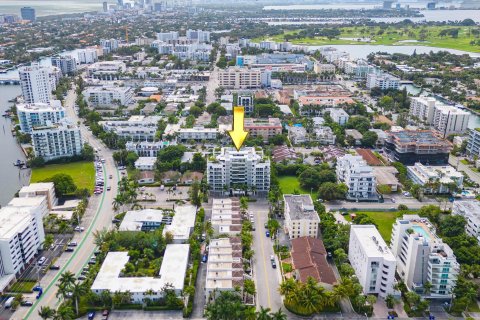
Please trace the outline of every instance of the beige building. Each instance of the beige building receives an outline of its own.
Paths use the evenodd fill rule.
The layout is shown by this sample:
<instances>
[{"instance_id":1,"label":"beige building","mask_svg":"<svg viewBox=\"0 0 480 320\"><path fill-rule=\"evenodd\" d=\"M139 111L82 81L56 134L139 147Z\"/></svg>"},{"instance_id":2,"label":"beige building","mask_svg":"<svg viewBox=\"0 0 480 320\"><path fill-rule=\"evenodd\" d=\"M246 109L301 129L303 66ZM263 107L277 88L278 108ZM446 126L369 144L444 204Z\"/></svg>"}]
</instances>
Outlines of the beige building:
<instances>
[{"instance_id":1,"label":"beige building","mask_svg":"<svg viewBox=\"0 0 480 320\"><path fill-rule=\"evenodd\" d=\"M261 71L257 69L242 68L236 67L230 67L227 69L218 71L219 86L224 88L235 89L252 89L261 87Z\"/></svg>"},{"instance_id":2,"label":"beige building","mask_svg":"<svg viewBox=\"0 0 480 320\"><path fill-rule=\"evenodd\" d=\"M257 119L251 118L247 118L244 122L244 129L249 132L250 136L255 138L256 137L263 137L264 142L268 142L269 139L273 137L282 133L282 126L279 118Z\"/></svg>"},{"instance_id":3,"label":"beige building","mask_svg":"<svg viewBox=\"0 0 480 320\"><path fill-rule=\"evenodd\" d=\"M283 196L284 200L284 205L285 225L286 231L289 235L290 239L307 236L316 238L318 234L318 225L320 222L320 218L314 208L313 202L309 194L295 195L288 195L286 194Z\"/></svg>"},{"instance_id":4,"label":"beige building","mask_svg":"<svg viewBox=\"0 0 480 320\"><path fill-rule=\"evenodd\" d=\"M314 63L314 72L317 73L335 73L335 65L331 64Z\"/></svg>"}]
</instances>

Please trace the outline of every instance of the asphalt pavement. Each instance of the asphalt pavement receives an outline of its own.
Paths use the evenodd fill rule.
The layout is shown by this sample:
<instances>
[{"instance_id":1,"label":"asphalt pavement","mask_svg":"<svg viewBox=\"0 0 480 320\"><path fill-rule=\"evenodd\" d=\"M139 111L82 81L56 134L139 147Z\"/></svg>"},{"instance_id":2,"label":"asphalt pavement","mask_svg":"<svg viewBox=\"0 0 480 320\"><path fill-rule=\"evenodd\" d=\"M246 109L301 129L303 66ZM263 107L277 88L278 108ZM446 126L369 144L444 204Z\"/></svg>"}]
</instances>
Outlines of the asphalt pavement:
<instances>
[{"instance_id":1,"label":"asphalt pavement","mask_svg":"<svg viewBox=\"0 0 480 320\"><path fill-rule=\"evenodd\" d=\"M262 306L265 308L269 308L273 311L280 309L285 310L282 302L282 298L278 291L281 280L279 260L276 259L277 269L273 268L270 261L270 256L274 255L273 246L273 242L270 237L266 237L264 224L268 221L268 204L266 199L257 199L257 202L250 202L248 210L254 214L255 228L253 232L253 248L254 252L253 263L253 275L255 280L257 295L256 294L257 302L257 310Z\"/></svg>"},{"instance_id":2,"label":"asphalt pavement","mask_svg":"<svg viewBox=\"0 0 480 320\"><path fill-rule=\"evenodd\" d=\"M58 260L58 264L62 266L61 270L56 272L50 281L43 283L44 292L41 298L30 308L21 308L13 315L12 319L40 319L38 312L41 306L49 306L53 308L57 307L59 303L56 297L57 288L56 284L61 274L67 271L71 271L75 274L79 274L92 255L95 249L94 238L93 233L97 230L112 228L112 219L114 215L111 203L117 192L119 178L119 174L112 157L113 152L106 147L103 143L91 134L84 125L80 125L83 137L92 147L102 150L97 154L106 161L103 166L104 179L107 185L111 186L111 191L106 191L99 195L92 195L90 199L88 207L81 224L86 230L81 233L75 233L73 240L79 244L72 253L65 252ZM73 109L76 97L74 90L70 90L65 100L65 105L68 116L74 123L80 120ZM106 178L111 174L113 179Z\"/></svg>"}]
</instances>

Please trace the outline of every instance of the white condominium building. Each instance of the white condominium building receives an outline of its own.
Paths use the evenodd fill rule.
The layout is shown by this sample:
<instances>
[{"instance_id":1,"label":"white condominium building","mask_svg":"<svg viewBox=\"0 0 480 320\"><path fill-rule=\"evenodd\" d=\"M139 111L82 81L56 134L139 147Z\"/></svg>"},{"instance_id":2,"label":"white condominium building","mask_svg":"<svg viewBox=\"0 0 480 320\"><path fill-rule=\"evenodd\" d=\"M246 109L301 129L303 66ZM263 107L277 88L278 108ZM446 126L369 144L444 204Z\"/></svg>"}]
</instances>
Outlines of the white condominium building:
<instances>
[{"instance_id":1,"label":"white condominium building","mask_svg":"<svg viewBox=\"0 0 480 320\"><path fill-rule=\"evenodd\" d=\"M51 59L52 66L59 68L63 75L73 74L77 69L77 61L75 57L71 56L56 56L51 58Z\"/></svg>"},{"instance_id":2,"label":"white condominium building","mask_svg":"<svg viewBox=\"0 0 480 320\"><path fill-rule=\"evenodd\" d=\"M178 31L171 31L169 32L165 32L157 33L156 35L158 40L166 42L171 41L175 41L179 39L179 35Z\"/></svg>"},{"instance_id":3,"label":"white condominium building","mask_svg":"<svg viewBox=\"0 0 480 320\"><path fill-rule=\"evenodd\" d=\"M344 125L348 122L349 118L349 117L348 113L344 110L340 108L329 108L324 111L331 113L330 114L330 116L334 122L340 124L340 125Z\"/></svg>"},{"instance_id":4,"label":"white condominium building","mask_svg":"<svg viewBox=\"0 0 480 320\"><path fill-rule=\"evenodd\" d=\"M134 152L141 157L157 157L159 151L166 147L171 145L175 145L176 143L168 141L153 141L155 142L144 141L138 142L128 141L126 144L126 150Z\"/></svg>"},{"instance_id":5,"label":"white condominium building","mask_svg":"<svg viewBox=\"0 0 480 320\"><path fill-rule=\"evenodd\" d=\"M31 133L34 128L53 124L58 122L65 117L65 110L62 106L60 100L50 100L49 103L37 103L27 104L21 103L16 105L18 118L20 123L20 128L22 132L27 133Z\"/></svg>"},{"instance_id":6,"label":"white condominium building","mask_svg":"<svg viewBox=\"0 0 480 320\"><path fill-rule=\"evenodd\" d=\"M18 274L25 269L27 265L31 262L35 255L40 250L45 237L42 219L42 211L38 210L34 207L24 207L6 206L0 210L0 277L11 274Z\"/></svg>"},{"instance_id":7,"label":"white condominium building","mask_svg":"<svg viewBox=\"0 0 480 320\"><path fill-rule=\"evenodd\" d=\"M465 228L467 234L471 236L476 238L479 243L480 241L480 202L476 200L464 200L460 201L454 201L453 203L452 214L456 215L460 215L464 217L467 223Z\"/></svg>"},{"instance_id":8,"label":"white condominium building","mask_svg":"<svg viewBox=\"0 0 480 320\"><path fill-rule=\"evenodd\" d=\"M119 46L119 41L115 39L101 39L100 41L100 45L103 49L104 53L108 54L109 53L117 50Z\"/></svg>"},{"instance_id":9,"label":"white condominium building","mask_svg":"<svg viewBox=\"0 0 480 320\"><path fill-rule=\"evenodd\" d=\"M314 129L314 139L320 143L326 145L335 144L336 137L331 128L326 126L319 126Z\"/></svg>"},{"instance_id":10,"label":"white condominium building","mask_svg":"<svg viewBox=\"0 0 480 320\"><path fill-rule=\"evenodd\" d=\"M243 288L244 273L243 268L241 239L237 237L212 239L209 244L209 253L207 267L205 288L206 304L212 300L222 291L234 291L236 287Z\"/></svg>"},{"instance_id":11,"label":"white condominium building","mask_svg":"<svg viewBox=\"0 0 480 320\"><path fill-rule=\"evenodd\" d=\"M318 234L318 226L320 222L320 218L314 208L313 202L310 195L306 194L300 195L288 195L283 195L284 204L285 226L290 239L302 237L310 237L317 238Z\"/></svg>"},{"instance_id":12,"label":"white condominium building","mask_svg":"<svg viewBox=\"0 0 480 320\"><path fill-rule=\"evenodd\" d=\"M441 166L427 166L418 162L411 166L407 166L407 176L411 179L413 183L422 186L425 193L447 193L451 192L450 187L451 185L455 185L460 189L462 188L464 175L451 166L447 165Z\"/></svg>"},{"instance_id":13,"label":"white condominium building","mask_svg":"<svg viewBox=\"0 0 480 320\"><path fill-rule=\"evenodd\" d=\"M376 88L377 87L383 90L389 89L393 89L398 90L400 82L400 79L396 77L386 73L382 73L382 74L374 72L367 75L367 80L366 85L368 89Z\"/></svg>"},{"instance_id":14,"label":"white condominium building","mask_svg":"<svg viewBox=\"0 0 480 320\"><path fill-rule=\"evenodd\" d=\"M189 256L189 244L168 244L164 253L159 273L156 277L136 277L132 276L126 277L121 276L122 271L129 260L128 252L109 252L106 257L91 287L92 292L98 295L107 290L111 293L118 292L124 293L129 291L133 303L144 303L146 298L152 301L158 301L164 297L165 288L168 284L178 297L181 296L184 286L185 279Z\"/></svg>"},{"instance_id":15,"label":"white condominium building","mask_svg":"<svg viewBox=\"0 0 480 320\"><path fill-rule=\"evenodd\" d=\"M210 33L209 31L197 30L188 29L186 32L186 35L187 39L195 42L202 43L206 43L210 42Z\"/></svg>"},{"instance_id":16,"label":"white condominium building","mask_svg":"<svg viewBox=\"0 0 480 320\"><path fill-rule=\"evenodd\" d=\"M473 129L469 129L468 132L468 137L466 151L468 155L472 158L475 156L480 156L480 128L477 128Z\"/></svg>"},{"instance_id":17,"label":"white condominium building","mask_svg":"<svg viewBox=\"0 0 480 320\"><path fill-rule=\"evenodd\" d=\"M21 84L22 93L25 103L48 103L53 98L52 91L56 89L57 82L58 80L57 69L52 67L41 66L38 64L31 64L33 65L19 68L20 86Z\"/></svg>"},{"instance_id":18,"label":"white condominium building","mask_svg":"<svg viewBox=\"0 0 480 320\"><path fill-rule=\"evenodd\" d=\"M388 295L394 293L395 274L396 266L396 259L374 225L352 225L350 231L350 235L348 257L358 279L363 288L363 294L376 294L384 298Z\"/></svg>"},{"instance_id":19,"label":"white condominium building","mask_svg":"<svg viewBox=\"0 0 480 320\"><path fill-rule=\"evenodd\" d=\"M432 97L427 97L421 96L421 97L412 97L409 113L409 115L428 125L430 125L435 129L440 132L443 137L446 137L451 134L461 134L466 132L467 130L470 113L469 113L454 106L444 104Z\"/></svg>"},{"instance_id":20,"label":"white condominium building","mask_svg":"<svg viewBox=\"0 0 480 320\"><path fill-rule=\"evenodd\" d=\"M337 178L346 184L348 188L347 199L364 200L372 199L377 197L376 188L376 179L374 175L372 167L368 166L364 159L360 156L354 156L347 154L337 160L336 170Z\"/></svg>"},{"instance_id":21,"label":"white condominium building","mask_svg":"<svg viewBox=\"0 0 480 320\"><path fill-rule=\"evenodd\" d=\"M429 124L433 122L434 109L436 102L437 102L435 98L431 97L419 96L421 97L412 97L409 111L409 115L416 118L420 121Z\"/></svg>"},{"instance_id":22,"label":"white condominium building","mask_svg":"<svg viewBox=\"0 0 480 320\"><path fill-rule=\"evenodd\" d=\"M397 273L404 282L409 290L425 295L431 298L450 298L455 287L460 267L452 250L447 244L443 243L441 239L437 237L433 226L428 219L419 217L418 215L404 215L402 219L398 218L393 226L392 234L391 247L393 253L397 259ZM431 284L430 292L425 293L425 285L427 282Z\"/></svg>"},{"instance_id":23,"label":"white condominium building","mask_svg":"<svg viewBox=\"0 0 480 320\"><path fill-rule=\"evenodd\" d=\"M36 157L42 157L47 161L64 157L70 157L80 155L83 147L83 143L81 133L79 127L70 123L66 117L58 123L48 126L34 128L31 134L34 152Z\"/></svg>"},{"instance_id":24,"label":"white condominium building","mask_svg":"<svg viewBox=\"0 0 480 320\"><path fill-rule=\"evenodd\" d=\"M134 94L133 88L129 87L87 87L83 92L85 102L87 102L90 106L99 107L112 107L120 105L128 105L132 102L132 98Z\"/></svg>"},{"instance_id":25,"label":"white condominium building","mask_svg":"<svg viewBox=\"0 0 480 320\"><path fill-rule=\"evenodd\" d=\"M432 126L438 131L439 131L444 138L452 134L464 134L467 130L470 114L469 112L465 111L453 106L447 105L437 104L435 107Z\"/></svg>"},{"instance_id":26,"label":"white condominium building","mask_svg":"<svg viewBox=\"0 0 480 320\"><path fill-rule=\"evenodd\" d=\"M251 89L260 88L262 84L262 73L259 69L254 69L235 67L230 67L224 70L219 70L218 74L219 84L220 87L231 89Z\"/></svg>"},{"instance_id":27,"label":"white condominium building","mask_svg":"<svg viewBox=\"0 0 480 320\"><path fill-rule=\"evenodd\" d=\"M158 122L161 118L160 116L131 116L129 120L109 121L100 121L99 123L105 131L111 131L115 133L119 136L127 140L140 141L153 141L156 135Z\"/></svg>"},{"instance_id":28,"label":"white condominium building","mask_svg":"<svg viewBox=\"0 0 480 320\"><path fill-rule=\"evenodd\" d=\"M196 142L212 140L217 140L218 138L219 132L218 128L207 128L198 126L191 128L182 128L178 130L178 134L177 138L178 142L187 142L190 140L196 141Z\"/></svg>"},{"instance_id":29,"label":"white condominium building","mask_svg":"<svg viewBox=\"0 0 480 320\"><path fill-rule=\"evenodd\" d=\"M219 153L215 153L213 157L207 161L207 180L211 190L215 192L220 192L225 194L238 192L243 194L245 186L252 192L260 192L264 193L269 191L270 187L270 160L266 158L261 150L257 150L253 147L245 147L238 151L234 148L223 147Z\"/></svg>"},{"instance_id":30,"label":"white condominium building","mask_svg":"<svg viewBox=\"0 0 480 320\"><path fill-rule=\"evenodd\" d=\"M77 50L78 55L78 59L77 61L81 64L90 64L94 63L98 61L98 58L97 49L93 48L87 48L85 49L81 49Z\"/></svg>"},{"instance_id":31,"label":"white condominium building","mask_svg":"<svg viewBox=\"0 0 480 320\"><path fill-rule=\"evenodd\" d=\"M87 73L89 77L98 79L103 80L115 80L119 79L120 75L126 71L126 64L122 61L104 61L100 62L97 62L87 67Z\"/></svg>"}]
</instances>

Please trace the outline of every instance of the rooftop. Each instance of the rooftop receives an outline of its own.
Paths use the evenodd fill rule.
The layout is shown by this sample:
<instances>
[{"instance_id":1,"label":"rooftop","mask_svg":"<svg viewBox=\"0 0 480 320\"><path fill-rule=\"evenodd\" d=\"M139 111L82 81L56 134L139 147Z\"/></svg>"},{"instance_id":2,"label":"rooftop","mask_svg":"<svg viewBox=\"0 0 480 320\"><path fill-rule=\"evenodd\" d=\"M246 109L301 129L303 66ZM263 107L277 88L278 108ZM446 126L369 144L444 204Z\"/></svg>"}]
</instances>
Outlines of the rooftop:
<instances>
[{"instance_id":1,"label":"rooftop","mask_svg":"<svg viewBox=\"0 0 480 320\"><path fill-rule=\"evenodd\" d=\"M331 267L326 258L327 253L322 240L310 237L300 237L292 240L292 251L291 256L294 269L297 270L300 276L300 281L306 282L309 277L312 277L320 282L333 285L336 281L335 275Z\"/></svg>"},{"instance_id":2,"label":"rooftop","mask_svg":"<svg viewBox=\"0 0 480 320\"><path fill-rule=\"evenodd\" d=\"M13 207L7 206L0 209L0 239L4 239L9 240L18 233L23 232L28 225L30 225L32 218L32 212L33 208L29 207Z\"/></svg>"},{"instance_id":3,"label":"rooftop","mask_svg":"<svg viewBox=\"0 0 480 320\"><path fill-rule=\"evenodd\" d=\"M284 194L283 196L285 204L289 213L291 220L307 219L310 220L320 220L317 213L314 208L313 202L311 196L308 194L296 195L292 195Z\"/></svg>"},{"instance_id":4,"label":"rooftop","mask_svg":"<svg viewBox=\"0 0 480 320\"><path fill-rule=\"evenodd\" d=\"M166 225L163 232L170 232L174 239L181 240L185 240L189 238L191 230L195 226L196 211L196 207L192 205L175 205L175 213L173 217L171 225Z\"/></svg>"},{"instance_id":5,"label":"rooftop","mask_svg":"<svg viewBox=\"0 0 480 320\"><path fill-rule=\"evenodd\" d=\"M387 260L394 261L396 260L393 254L390 250L375 226L373 225L351 225L351 233L354 233L365 251L369 257L374 257L381 258Z\"/></svg>"},{"instance_id":6,"label":"rooftop","mask_svg":"<svg viewBox=\"0 0 480 320\"><path fill-rule=\"evenodd\" d=\"M427 130L404 130L400 131L394 132L391 131L387 133L392 136L398 143L403 144L415 144L436 145L445 145L449 147L450 143L442 139L436 135L433 131Z\"/></svg>"},{"instance_id":7,"label":"rooftop","mask_svg":"<svg viewBox=\"0 0 480 320\"><path fill-rule=\"evenodd\" d=\"M124 292L129 291L133 293L144 292L151 290L158 292L167 284L171 284L175 290L183 290L184 284L184 280L188 261L189 249L189 244L168 244L163 257L162 263L158 277L120 277L121 272L125 265L129 259L128 252L109 252L106 257L94 282L91 288L93 290L110 290L110 292Z\"/></svg>"},{"instance_id":8,"label":"rooftop","mask_svg":"<svg viewBox=\"0 0 480 320\"><path fill-rule=\"evenodd\" d=\"M148 209L133 211L128 211L125 215L119 228L119 231L140 231L142 227L145 223L160 223L164 215L164 210Z\"/></svg>"}]
</instances>

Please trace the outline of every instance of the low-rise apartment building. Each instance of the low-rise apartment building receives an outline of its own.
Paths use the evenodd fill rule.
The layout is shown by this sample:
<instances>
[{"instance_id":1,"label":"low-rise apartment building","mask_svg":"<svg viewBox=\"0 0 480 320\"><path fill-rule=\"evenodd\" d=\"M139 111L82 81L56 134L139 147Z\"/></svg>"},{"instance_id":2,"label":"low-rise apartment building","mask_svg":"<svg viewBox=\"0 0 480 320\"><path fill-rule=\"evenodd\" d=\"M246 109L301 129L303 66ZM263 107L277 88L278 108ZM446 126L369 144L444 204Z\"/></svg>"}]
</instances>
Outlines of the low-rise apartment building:
<instances>
[{"instance_id":1,"label":"low-rise apartment building","mask_svg":"<svg viewBox=\"0 0 480 320\"><path fill-rule=\"evenodd\" d=\"M254 69L235 67L230 67L224 70L219 70L218 74L219 86L224 88L231 89L254 89L262 87L262 73L259 69Z\"/></svg>"},{"instance_id":2,"label":"low-rise apartment building","mask_svg":"<svg viewBox=\"0 0 480 320\"><path fill-rule=\"evenodd\" d=\"M285 226L286 231L291 239L302 237L312 237L316 238L318 234L318 227L320 220L318 214L315 210L311 196L307 194L299 195L289 195L285 194L283 197L284 206Z\"/></svg>"},{"instance_id":3,"label":"low-rise apartment building","mask_svg":"<svg viewBox=\"0 0 480 320\"><path fill-rule=\"evenodd\" d=\"M152 141L154 142L144 141L138 142L128 141L126 144L126 150L135 152L138 156L143 157L157 157L159 151L168 146L177 144L174 142L164 140L166 141Z\"/></svg>"},{"instance_id":4,"label":"low-rise apartment building","mask_svg":"<svg viewBox=\"0 0 480 320\"><path fill-rule=\"evenodd\" d=\"M326 126L319 126L314 129L314 139L320 143L321 144L326 145L335 144L336 137L331 128Z\"/></svg>"},{"instance_id":5,"label":"low-rise apartment building","mask_svg":"<svg viewBox=\"0 0 480 320\"><path fill-rule=\"evenodd\" d=\"M157 161L157 157L139 157L135 162L135 164L134 165L136 169L146 171L151 171L155 170L156 163Z\"/></svg>"},{"instance_id":6,"label":"low-rise apartment building","mask_svg":"<svg viewBox=\"0 0 480 320\"><path fill-rule=\"evenodd\" d=\"M207 265L205 289L206 303L208 303L214 299L221 291L233 291L238 287L243 287L244 278L244 274L242 256L242 248L241 239L237 237L226 238L212 239L209 244L209 253Z\"/></svg>"},{"instance_id":7,"label":"low-rise apartment building","mask_svg":"<svg viewBox=\"0 0 480 320\"><path fill-rule=\"evenodd\" d=\"M96 79L105 80L117 80L120 78L121 74L126 72L126 64L121 61L103 61L94 63L87 67L87 75L92 78Z\"/></svg>"},{"instance_id":8,"label":"low-rise apartment building","mask_svg":"<svg viewBox=\"0 0 480 320\"><path fill-rule=\"evenodd\" d=\"M348 113L344 110L340 108L329 108L324 111L329 112L331 119L332 117L333 122L338 123L338 124L343 126L344 125L348 122L349 118L349 117Z\"/></svg>"},{"instance_id":9,"label":"low-rise apartment building","mask_svg":"<svg viewBox=\"0 0 480 320\"><path fill-rule=\"evenodd\" d=\"M240 206L238 198L230 198L218 199L214 198L212 203L211 224L213 229L216 234L222 234L235 235L241 232L242 225L242 217L240 211Z\"/></svg>"},{"instance_id":10,"label":"low-rise apartment building","mask_svg":"<svg viewBox=\"0 0 480 320\"><path fill-rule=\"evenodd\" d=\"M198 142L205 141L212 141L218 140L219 132L218 128L207 128L199 126L191 128L182 128L178 130L177 135L177 141L183 143L187 142L191 140Z\"/></svg>"},{"instance_id":11,"label":"low-rise apartment building","mask_svg":"<svg viewBox=\"0 0 480 320\"><path fill-rule=\"evenodd\" d=\"M292 127L288 127L288 137L292 144L296 145L301 144L307 142L307 132L305 128L300 126L290 126Z\"/></svg>"},{"instance_id":12,"label":"low-rise apartment building","mask_svg":"<svg viewBox=\"0 0 480 320\"><path fill-rule=\"evenodd\" d=\"M159 116L131 116L128 120L108 121L98 121L105 131L110 131L116 133L120 137L125 139L128 141L151 141L155 140L157 131L158 121L162 118Z\"/></svg>"},{"instance_id":13,"label":"low-rise apartment building","mask_svg":"<svg viewBox=\"0 0 480 320\"><path fill-rule=\"evenodd\" d=\"M117 107L121 105L129 105L132 101L134 93L133 89L129 87L87 87L83 92L84 99L90 106L99 107Z\"/></svg>"},{"instance_id":14,"label":"low-rise apartment building","mask_svg":"<svg viewBox=\"0 0 480 320\"><path fill-rule=\"evenodd\" d=\"M458 171L450 165L438 166L427 166L420 163L416 163L412 166L407 166L407 176L411 179L413 183L422 186L423 192L428 193L443 194L453 192L452 187L455 186L454 189L461 190L463 186L463 181L464 177L462 173Z\"/></svg>"},{"instance_id":15,"label":"low-rise apartment building","mask_svg":"<svg viewBox=\"0 0 480 320\"><path fill-rule=\"evenodd\" d=\"M258 137L262 137L264 142L268 142L270 138L271 138L282 133L282 126L279 118L257 119L259 118L246 118L244 122L244 130L248 131L250 136L254 138Z\"/></svg>"},{"instance_id":16,"label":"low-rise apartment building","mask_svg":"<svg viewBox=\"0 0 480 320\"><path fill-rule=\"evenodd\" d=\"M367 75L367 78L366 85L368 89L379 88L383 90L391 89L398 90L400 83L400 79L387 73L371 73Z\"/></svg>"},{"instance_id":17,"label":"low-rise apartment building","mask_svg":"<svg viewBox=\"0 0 480 320\"><path fill-rule=\"evenodd\" d=\"M47 205L49 210L51 210L58 204L58 200L55 193L55 188L53 182L42 182L38 183L32 183L27 186L23 186L20 190L18 194L18 198L27 198L43 196L47 197Z\"/></svg>"}]
</instances>

